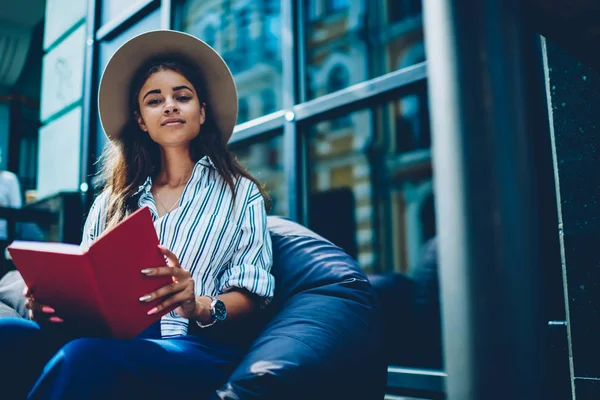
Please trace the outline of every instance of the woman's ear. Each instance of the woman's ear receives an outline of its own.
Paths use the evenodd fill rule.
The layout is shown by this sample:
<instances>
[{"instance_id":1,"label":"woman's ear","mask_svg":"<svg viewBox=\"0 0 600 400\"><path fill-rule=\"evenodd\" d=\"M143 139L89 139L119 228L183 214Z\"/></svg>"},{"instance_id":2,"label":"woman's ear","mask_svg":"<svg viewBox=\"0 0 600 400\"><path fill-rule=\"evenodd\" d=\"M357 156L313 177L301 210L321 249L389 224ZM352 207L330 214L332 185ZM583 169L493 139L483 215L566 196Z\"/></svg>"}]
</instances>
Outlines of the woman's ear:
<instances>
[{"instance_id":1,"label":"woman's ear","mask_svg":"<svg viewBox=\"0 0 600 400\"><path fill-rule=\"evenodd\" d=\"M205 102L201 102L200 105L200 125L202 125L205 123L206 119L206 104Z\"/></svg>"},{"instance_id":2,"label":"woman's ear","mask_svg":"<svg viewBox=\"0 0 600 400\"><path fill-rule=\"evenodd\" d=\"M148 132L148 129L143 119L140 114L136 111L134 113L134 117L136 120L141 130L145 132Z\"/></svg>"}]
</instances>

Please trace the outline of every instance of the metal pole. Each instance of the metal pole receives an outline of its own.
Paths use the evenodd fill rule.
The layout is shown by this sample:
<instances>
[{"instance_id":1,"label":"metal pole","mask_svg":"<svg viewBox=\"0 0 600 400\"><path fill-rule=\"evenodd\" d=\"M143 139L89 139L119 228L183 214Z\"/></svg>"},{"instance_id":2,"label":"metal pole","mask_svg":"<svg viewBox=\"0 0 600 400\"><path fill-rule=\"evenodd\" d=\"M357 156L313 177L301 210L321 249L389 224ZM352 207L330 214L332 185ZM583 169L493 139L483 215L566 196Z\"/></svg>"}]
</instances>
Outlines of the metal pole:
<instances>
[{"instance_id":1,"label":"metal pole","mask_svg":"<svg viewBox=\"0 0 600 400\"><path fill-rule=\"evenodd\" d=\"M424 21L429 78L429 94L432 124L434 179L440 251L439 255L445 366L448 376L446 387L448 400L541 399L545 376L543 355L545 343L541 273L543 257L540 200L548 191L547 182L540 182L536 169L551 167L551 158L539 156L532 133L537 129L547 129L547 121L539 126L543 88L536 94L528 90L532 62L541 61L533 55L540 37L524 29L518 0L424 0Z\"/></svg>"},{"instance_id":2,"label":"metal pole","mask_svg":"<svg viewBox=\"0 0 600 400\"><path fill-rule=\"evenodd\" d=\"M296 118L292 109L298 99L298 87L296 83L298 67L297 60L298 49L297 32L300 25L297 23L299 2L288 0L280 0L282 33L280 43L282 63L282 80L283 84L282 101L283 110L286 110L283 131L284 153L284 167L288 197L288 217L296 222L302 220L299 187L299 166L300 162L298 148L298 128Z\"/></svg>"},{"instance_id":3,"label":"metal pole","mask_svg":"<svg viewBox=\"0 0 600 400\"><path fill-rule=\"evenodd\" d=\"M103 134L96 132L96 109L97 81L98 43L95 38L97 29L99 24L101 0L87 0L86 35L86 44L83 83L82 108L81 143L80 186L80 192L83 209L87 210L93 199L93 188L91 184L92 179L90 175L94 161L91 156L93 154L98 157L93 150L96 134ZM81 224L85 222L82 219Z\"/></svg>"}]
</instances>

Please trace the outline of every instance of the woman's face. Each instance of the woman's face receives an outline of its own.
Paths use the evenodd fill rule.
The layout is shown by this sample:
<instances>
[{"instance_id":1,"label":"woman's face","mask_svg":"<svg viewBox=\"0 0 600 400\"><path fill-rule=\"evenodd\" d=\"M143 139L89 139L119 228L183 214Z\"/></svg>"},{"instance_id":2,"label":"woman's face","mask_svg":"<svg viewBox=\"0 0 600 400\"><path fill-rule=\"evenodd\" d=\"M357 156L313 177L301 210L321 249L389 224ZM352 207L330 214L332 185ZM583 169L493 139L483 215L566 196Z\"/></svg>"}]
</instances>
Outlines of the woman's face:
<instances>
[{"instance_id":1,"label":"woman's face","mask_svg":"<svg viewBox=\"0 0 600 400\"><path fill-rule=\"evenodd\" d=\"M205 122L205 107L200 102L194 87L184 76L177 72L170 70L163 70L155 73L150 76L141 88L138 98L140 114L136 115L139 126L143 131L148 132L152 140L162 147L178 147L186 145L199 134L201 125Z\"/></svg>"}]
</instances>

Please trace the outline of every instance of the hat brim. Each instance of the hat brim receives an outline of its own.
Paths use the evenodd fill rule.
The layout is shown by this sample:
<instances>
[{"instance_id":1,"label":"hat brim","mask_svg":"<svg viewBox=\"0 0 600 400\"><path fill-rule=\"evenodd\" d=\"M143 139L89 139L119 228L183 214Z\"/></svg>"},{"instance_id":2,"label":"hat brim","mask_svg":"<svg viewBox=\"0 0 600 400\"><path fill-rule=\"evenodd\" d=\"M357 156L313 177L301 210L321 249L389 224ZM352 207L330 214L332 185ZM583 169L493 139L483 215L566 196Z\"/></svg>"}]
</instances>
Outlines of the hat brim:
<instances>
[{"instance_id":1,"label":"hat brim","mask_svg":"<svg viewBox=\"0 0 600 400\"><path fill-rule=\"evenodd\" d=\"M206 93L206 100L215 123L223 137L224 144L229 141L237 120L238 106L237 91L233 77L223 58L211 47L200 39L186 33L169 30L156 30L141 34L124 43L114 54L108 62L101 79L98 96L98 106L101 124L105 133L110 140L116 139L121 135L126 124L133 114L129 102L130 85L135 73L143 64L156 57L169 56L184 58L200 71L204 81Z\"/></svg>"}]
</instances>

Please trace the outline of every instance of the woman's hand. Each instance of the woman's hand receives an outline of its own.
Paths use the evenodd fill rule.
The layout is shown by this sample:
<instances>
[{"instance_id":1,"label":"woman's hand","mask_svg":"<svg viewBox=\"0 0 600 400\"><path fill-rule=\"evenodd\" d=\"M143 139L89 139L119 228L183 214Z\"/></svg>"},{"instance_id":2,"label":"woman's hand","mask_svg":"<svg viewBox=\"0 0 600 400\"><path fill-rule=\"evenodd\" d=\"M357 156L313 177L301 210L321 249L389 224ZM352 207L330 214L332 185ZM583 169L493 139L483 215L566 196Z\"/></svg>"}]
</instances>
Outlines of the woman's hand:
<instances>
[{"instance_id":1,"label":"woman's hand","mask_svg":"<svg viewBox=\"0 0 600 400\"><path fill-rule=\"evenodd\" d=\"M175 311L183 318L196 319L202 307L196 300L195 291L195 284L189 272L181 267L177 258L170 250L163 246L159 246L160 250L166 258L168 266L163 267L151 268L142 270L143 273L149 276L172 276L173 283L166 285L159 289L153 292L140 297L140 301L148 302L160 298L168 297L159 305L149 311L148 315L154 314L159 312L174 305L178 305Z\"/></svg>"},{"instance_id":2,"label":"woman's hand","mask_svg":"<svg viewBox=\"0 0 600 400\"><path fill-rule=\"evenodd\" d=\"M26 286L23 293L27 300L25 306L28 310L28 316L30 320L40 323L45 323L49 322L54 323L62 323L63 321L61 318L55 315L55 310L51 307L47 305L40 304L35 301L33 294Z\"/></svg>"}]
</instances>

